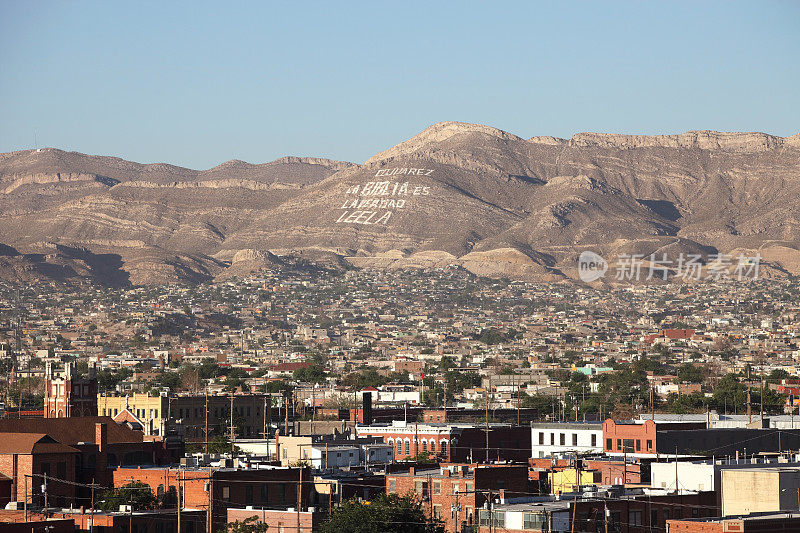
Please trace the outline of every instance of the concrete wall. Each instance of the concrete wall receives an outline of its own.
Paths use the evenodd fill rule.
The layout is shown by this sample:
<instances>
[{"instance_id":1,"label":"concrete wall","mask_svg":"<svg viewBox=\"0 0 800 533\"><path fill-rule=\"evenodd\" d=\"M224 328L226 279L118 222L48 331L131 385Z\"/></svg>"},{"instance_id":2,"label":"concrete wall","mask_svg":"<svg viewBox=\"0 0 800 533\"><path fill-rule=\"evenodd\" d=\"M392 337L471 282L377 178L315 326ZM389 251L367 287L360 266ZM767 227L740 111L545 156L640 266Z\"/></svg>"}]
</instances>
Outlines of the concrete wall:
<instances>
[{"instance_id":1,"label":"concrete wall","mask_svg":"<svg viewBox=\"0 0 800 533\"><path fill-rule=\"evenodd\" d=\"M800 498L800 469L766 468L759 469L737 469L723 470L721 478L721 499L723 516L786 510L799 510L798 502Z\"/></svg>"}]
</instances>

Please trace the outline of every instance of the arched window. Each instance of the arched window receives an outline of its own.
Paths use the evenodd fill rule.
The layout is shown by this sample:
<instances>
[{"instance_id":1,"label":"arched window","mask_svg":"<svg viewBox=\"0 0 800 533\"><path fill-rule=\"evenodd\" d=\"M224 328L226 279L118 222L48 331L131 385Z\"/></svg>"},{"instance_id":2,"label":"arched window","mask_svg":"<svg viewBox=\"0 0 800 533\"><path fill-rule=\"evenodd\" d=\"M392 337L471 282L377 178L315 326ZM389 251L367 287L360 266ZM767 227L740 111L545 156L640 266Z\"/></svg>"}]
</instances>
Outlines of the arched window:
<instances>
[{"instance_id":1,"label":"arched window","mask_svg":"<svg viewBox=\"0 0 800 533\"><path fill-rule=\"evenodd\" d=\"M447 441L445 440L441 440L440 443L440 450L442 454L447 454Z\"/></svg>"},{"instance_id":2,"label":"arched window","mask_svg":"<svg viewBox=\"0 0 800 533\"><path fill-rule=\"evenodd\" d=\"M405 453L406 455L410 455L411 451L410 450L410 444L411 444L409 439L405 439Z\"/></svg>"},{"instance_id":3,"label":"arched window","mask_svg":"<svg viewBox=\"0 0 800 533\"><path fill-rule=\"evenodd\" d=\"M397 442L397 453L398 455L402 454L402 440L399 439L395 442Z\"/></svg>"},{"instance_id":4,"label":"arched window","mask_svg":"<svg viewBox=\"0 0 800 533\"><path fill-rule=\"evenodd\" d=\"M427 452L427 441L423 439L422 442L422 450L423 452Z\"/></svg>"},{"instance_id":5,"label":"arched window","mask_svg":"<svg viewBox=\"0 0 800 533\"><path fill-rule=\"evenodd\" d=\"M433 439L431 439L430 442L430 450L431 452L435 452L436 450L436 441Z\"/></svg>"}]
</instances>

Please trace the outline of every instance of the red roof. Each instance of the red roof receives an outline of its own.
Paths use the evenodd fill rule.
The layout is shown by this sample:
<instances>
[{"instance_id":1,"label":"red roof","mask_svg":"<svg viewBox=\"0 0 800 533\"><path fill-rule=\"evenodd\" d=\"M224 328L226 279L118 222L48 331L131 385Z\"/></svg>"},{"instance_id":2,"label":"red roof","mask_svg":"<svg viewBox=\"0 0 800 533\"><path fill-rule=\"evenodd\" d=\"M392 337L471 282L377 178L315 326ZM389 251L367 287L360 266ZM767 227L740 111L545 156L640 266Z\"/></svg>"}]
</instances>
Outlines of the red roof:
<instances>
[{"instance_id":1,"label":"red roof","mask_svg":"<svg viewBox=\"0 0 800 533\"><path fill-rule=\"evenodd\" d=\"M97 423L105 423L107 428L107 444L126 443L136 443L144 441L142 431L136 431L116 423L111 417L105 416L87 417L24 419L0 419L0 434L15 433L36 433L49 435L59 442L68 445L73 445L83 442L95 442ZM4 435L0 435L1 441Z\"/></svg>"},{"instance_id":2,"label":"red roof","mask_svg":"<svg viewBox=\"0 0 800 533\"><path fill-rule=\"evenodd\" d=\"M38 433L4 433L0 439L0 454L46 454L69 453L80 453L75 449L58 442L49 435Z\"/></svg>"}]
</instances>

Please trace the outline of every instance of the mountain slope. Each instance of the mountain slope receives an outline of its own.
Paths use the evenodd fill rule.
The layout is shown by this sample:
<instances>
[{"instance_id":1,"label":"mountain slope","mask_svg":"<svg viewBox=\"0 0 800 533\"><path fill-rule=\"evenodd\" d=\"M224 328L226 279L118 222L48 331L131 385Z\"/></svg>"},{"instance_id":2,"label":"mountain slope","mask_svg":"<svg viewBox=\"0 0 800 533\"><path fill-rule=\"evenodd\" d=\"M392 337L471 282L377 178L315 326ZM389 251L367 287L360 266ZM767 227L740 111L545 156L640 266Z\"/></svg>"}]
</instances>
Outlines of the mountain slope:
<instances>
[{"instance_id":1,"label":"mountain slope","mask_svg":"<svg viewBox=\"0 0 800 533\"><path fill-rule=\"evenodd\" d=\"M86 278L109 283L154 283L224 278L264 268L282 268L280 256L293 255L329 263L381 268L422 268L459 264L479 275L548 280L574 278L578 253L588 248L607 257L623 254L737 253L761 251L771 276L800 273L800 136L782 138L760 133L692 132L654 137L580 132L569 139L546 137L522 138L488 126L442 122L358 165L321 159L287 157L260 166L234 160L202 172L164 164L145 165L112 158L49 149L0 154L0 242L15 252L0 257L0 278Z\"/></svg>"}]
</instances>

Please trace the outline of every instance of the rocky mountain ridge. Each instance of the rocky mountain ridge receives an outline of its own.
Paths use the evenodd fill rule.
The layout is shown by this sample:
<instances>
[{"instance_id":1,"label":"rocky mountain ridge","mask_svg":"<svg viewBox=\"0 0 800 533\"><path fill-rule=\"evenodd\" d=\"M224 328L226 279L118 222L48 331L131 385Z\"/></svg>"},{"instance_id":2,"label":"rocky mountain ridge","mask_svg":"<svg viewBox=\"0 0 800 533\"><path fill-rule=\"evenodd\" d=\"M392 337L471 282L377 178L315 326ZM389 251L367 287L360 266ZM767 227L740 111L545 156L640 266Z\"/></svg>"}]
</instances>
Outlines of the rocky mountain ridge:
<instances>
[{"instance_id":1,"label":"rocky mountain ridge","mask_svg":"<svg viewBox=\"0 0 800 533\"><path fill-rule=\"evenodd\" d=\"M115 158L44 149L0 154L0 278L14 280L88 278L101 283L158 283L222 279L266 268L282 268L286 256L302 257L304 263L375 268L433 268L456 264L476 274L531 280L577 280L577 257L587 249L610 259L626 255L697 254L707 261L716 254L762 254L765 276L800 275L800 135L783 138L766 134L701 131L655 136L579 133L566 140L554 137L523 138L485 125L442 122L374 156L361 165L318 158L287 157L257 165L233 159L203 172L165 164L139 164Z\"/></svg>"}]
</instances>

